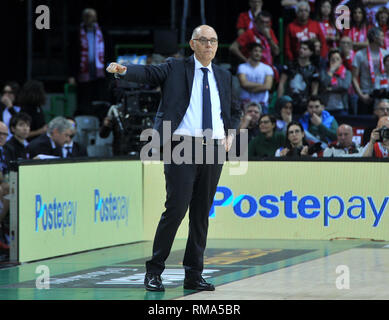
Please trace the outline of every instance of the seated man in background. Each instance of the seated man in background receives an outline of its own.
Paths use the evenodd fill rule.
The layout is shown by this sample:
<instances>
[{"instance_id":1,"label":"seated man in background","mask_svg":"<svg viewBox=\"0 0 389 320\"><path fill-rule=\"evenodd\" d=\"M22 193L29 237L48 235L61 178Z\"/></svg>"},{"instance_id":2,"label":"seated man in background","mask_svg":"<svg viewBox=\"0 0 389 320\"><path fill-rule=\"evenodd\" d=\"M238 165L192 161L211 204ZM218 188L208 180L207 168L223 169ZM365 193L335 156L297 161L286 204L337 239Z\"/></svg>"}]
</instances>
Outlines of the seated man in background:
<instances>
[{"instance_id":1,"label":"seated man in background","mask_svg":"<svg viewBox=\"0 0 389 320\"><path fill-rule=\"evenodd\" d=\"M362 153L363 147L356 145L353 141L353 128L347 124L343 124L338 127L337 132L337 140L332 143L325 149L323 153L323 157L361 157Z\"/></svg>"},{"instance_id":2,"label":"seated man in background","mask_svg":"<svg viewBox=\"0 0 389 320\"><path fill-rule=\"evenodd\" d=\"M286 95L293 99L293 110L294 114L300 116L305 112L309 96L318 94L319 84L319 73L317 67L311 63L311 57L315 49L312 41L306 41L301 43L298 52L298 57L295 61L291 62L284 66L280 78L277 91L277 97L279 98Z\"/></svg>"},{"instance_id":3,"label":"seated man in background","mask_svg":"<svg viewBox=\"0 0 389 320\"><path fill-rule=\"evenodd\" d=\"M48 131L31 141L28 147L28 152L30 156L30 159L38 159L59 158L63 158L62 149L63 145L69 140L73 130L72 125L67 119L61 116L58 116L50 121L48 125Z\"/></svg>"},{"instance_id":4,"label":"seated man in background","mask_svg":"<svg viewBox=\"0 0 389 320\"><path fill-rule=\"evenodd\" d=\"M301 117L299 121L303 126L305 131L306 137L309 142L322 142L328 144L337 139L337 132L338 124L336 120L328 111L324 110L325 107L321 99L317 96L311 96L309 99L306 113Z\"/></svg>"},{"instance_id":5,"label":"seated man in background","mask_svg":"<svg viewBox=\"0 0 389 320\"><path fill-rule=\"evenodd\" d=\"M389 157L389 116L384 116L379 119L377 125L376 129L372 130L370 141L365 147L363 151L363 157L385 158Z\"/></svg>"},{"instance_id":6,"label":"seated man in background","mask_svg":"<svg viewBox=\"0 0 389 320\"><path fill-rule=\"evenodd\" d=\"M254 102L252 102L245 105L245 111L240 123L238 133L239 135L239 131L243 129L247 129L248 131L248 142L249 142L259 134L259 124L258 122L260 117L262 113L262 109L260 105ZM239 141L239 139L236 140Z\"/></svg>"},{"instance_id":7,"label":"seated man in background","mask_svg":"<svg viewBox=\"0 0 389 320\"><path fill-rule=\"evenodd\" d=\"M274 73L270 66L261 62L263 50L261 45L257 43L252 43L250 46L250 54L248 62L239 65L237 73L241 88L242 88L240 98L243 103L246 103L250 101L258 103L262 106L262 111L264 114L268 113L269 95L269 91L272 89Z\"/></svg>"},{"instance_id":8,"label":"seated man in background","mask_svg":"<svg viewBox=\"0 0 389 320\"><path fill-rule=\"evenodd\" d=\"M73 139L77 132L77 125L74 119L72 118L67 118L67 119L70 123L72 127L71 132L71 136L70 134L69 138L63 146L62 149L62 154L64 158L84 157L88 156L87 152L84 146L73 140Z\"/></svg>"},{"instance_id":9,"label":"seated man in background","mask_svg":"<svg viewBox=\"0 0 389 320\"><path fill-rule=\"evenodd\" d=\"M10 123L10 130L13 134L12 138L8 140L4 147L6 161L9 163L11 161L16 161L20 159L30 159L27 150L28 143L27 141L30 131L30 127L32 119L27 113L21 112L16 114L11 118Z\"/></svg>"},{"instance_id":10,"label":"seated man in background","mask_svg":"<svg viewBox=\"0 0 389 320\"><path fill-rule=\"evenodd\" d=\"M379 99L381 100L377 100L374 106L374 109L373 114L376 119L377 123L381 117L385 116L389 116L389 100L387 99ZM370 141L370 137L372 132L375 128L376 127L369 127L364 130L363 139L363 145L365 145Z\"/></svg>"}]
</instances>

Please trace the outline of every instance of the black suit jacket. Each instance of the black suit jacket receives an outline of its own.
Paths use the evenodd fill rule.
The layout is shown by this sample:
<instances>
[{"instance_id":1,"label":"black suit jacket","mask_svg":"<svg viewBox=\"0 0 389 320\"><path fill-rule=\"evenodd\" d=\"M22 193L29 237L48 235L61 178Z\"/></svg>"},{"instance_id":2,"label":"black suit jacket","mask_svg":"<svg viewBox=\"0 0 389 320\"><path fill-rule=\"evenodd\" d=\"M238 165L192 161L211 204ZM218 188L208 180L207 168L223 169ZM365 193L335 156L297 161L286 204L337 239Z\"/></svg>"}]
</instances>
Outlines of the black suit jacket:
<instances>
[{"instance_id":1,"label":"black suit jacket","mask_svg":"<svg viewBox=\"0 0 389 320\"><path fill-rule=\"evenodd\" d=\"M7 141L3 148L4 150L5 158L8 164L11 161L16 161L19 159L28 159L29 157L27 149L24 144L20 143L14 136L12 138Z\"/></svg>"},{"instance_id":2,"label":"black suit jacket","mask_svg":"<svg viewBox=\"0 0 389 320\"><path fill-rule=\"evenodd\" d=\"M54 156L63 157L62 152L62 148L59 147L53 148L50 139L47 135L48 134L42 134L34 139L30 142L27 148L27 152L29 153L30 159L32 159L39 154L51 155Z\"/></svg>"},{"instance_id":3,"label":"black suit jacket","mask_svg":"<svg viewBox=\"0 0 389 320\"><path fill-rule=\"evenodd\" d=\"M153 65L132 65L127 68L127 72L122 78L128 81L148 84L154 86L160 86L162 93L160 104L158 108L154 125L154 129L157 130L161 138L160 145L164 144L168 137L163 137L163 121L170 121L171 125L171 130L170 135L177 129L183 118L189 105L194 77L194 71L195 65L193 55L185 59L180 59L168 58L165 64ZM212 69L213 69L219 93L221 105L221 115L224 124L225 134L228 135L228 129L232 129L231 114L233 100L232 81L232 77L229 72L212 63Z\"/></svg>"},{"instance_id":4,"label":"black suit jacket","mask_svg":"<svg viewBox=\"0 0 389 320\"><path fill-rule=\"evenodd\" d=\"M71 158L80 157L85 157L87 156L87 152L85 147L74 141L73 142L73 146L69 157Z\"/></svg>"}]
</instances>

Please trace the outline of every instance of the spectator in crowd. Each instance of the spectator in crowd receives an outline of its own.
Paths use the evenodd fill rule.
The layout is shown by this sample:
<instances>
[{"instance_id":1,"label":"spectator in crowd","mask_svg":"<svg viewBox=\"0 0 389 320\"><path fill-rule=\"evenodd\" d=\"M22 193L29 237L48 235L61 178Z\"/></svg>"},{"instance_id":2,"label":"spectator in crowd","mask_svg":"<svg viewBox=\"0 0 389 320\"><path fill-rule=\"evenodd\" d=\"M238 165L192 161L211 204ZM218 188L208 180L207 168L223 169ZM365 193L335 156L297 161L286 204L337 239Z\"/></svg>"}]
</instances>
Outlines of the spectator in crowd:
<instances>
[{"instance_id":1,"label":"spectator in crowd","mask_svg":"<svg viewBox=\"0 0 389 320\"><path fill-rule=\"evenodd\" d=\"M309 39L318 38L322 44L321 55L324 59L326 56L328 51L325 37L322 31L318 22L313 20L309 18L310 12L310 7L308 3L304 2L299 2L297 5L297 9L296 14L297 18L287 26L285 36L285 50L286 56L289 61L294 61L298 56L299 49L301 42L309 40Z\"/></svg>"},{"instance_id":2,"label":"spectator in crowd","mask_svg":"<svg viewBox=\"0 0 389 320\"><path fill-rule=\"evenodd\" d=\"M345 124L341 124L337 130L337 140L328 145L325 149L323 153L323 157L361 157L362 153L363 147L360 146L353 142L353 128L349 125Z\"/></svg>"},{"instance_id":3,"label":"spectator in crowd","mask_svg":"<svg viewBox=\"0 0 389 320\"><path fill-rule=\"evenodd\" d=\"M7 140L8 134L8 129L4 122L0 122L0 164L1 168L0 173L0 249L7 250L9 249L9 200L5 196L9 194L9 184L6 177L8 173L8 166L5 159L3 146L4 146Z\"/></svg>"},{"instance_id":4,"label":"spectator in crowd","mask_svg":"<svg viewBox=\"0 0 389 320\"><path fill-rule=\"evenodd\" d=\"M281 0L281 5L283 9L282 12L282 16L284 20L285 25L287 25L291 22L296 18L296 14L297 4L300 2L307 2L310 6L310 12L314 12L314 10L315 0Z\"/></svg>"},{"instance_id":5,"label":"spectator in crowd","mask_svg":"<svg viewBox=\"0 0 389 320\"><path fill-rule=\"evenodd\" d=\"M355 51L353 50L353 46L351 38L348 36L343 36L340 38L339 45L339 49L341 53L343 61L344 66L349 70L351 71L352 69L352 63L355 56Z\"/></svg>"},{"instance_id":6,"label":"spectator in crowd","mask_svg":"<svg viewBox=\"0 0 389 320\"><path fill-rule=\"evenodd\" d=\"M9 132L8 128L4 122L0 121L0 181L8 172L8 164L6 160L5 155L4 146L7 140L9 133Z\"/></svg>"},{"instance_id":7,"label":"spectator in crowd","mask_svg":"<svg viewBox=\"0 0 389 320\"><path fill-rule=\"evenodd\" d=\"M262 11L263 1L264 0L250 0L248 1L250 10L240 13L237 23L236 27L237 29L237 33L238 37L246 31L255 27L255 17Z\"/></svg>"},{"instance_id":8,"label":"spectator in crowd","mask_svg":"<svg viewBox=\"0 0 389 320\"><path fill-rule=\"evenodd\" d=\"M373 99L370 95L374 89L379 88L383 83L379 82L385 82L385 79L380 79L380 75L385 73L383 58L389 53L380 47L383 45L384 38L382 30L377 27L372 27L368 32L368 37L369 45L368 47L357 52L354 58L352 66L352 80L353 86L358 96L358 114L370 114L373 106Z\"/></svg>"},{"instance_id":9,"label":"spectator in crowd","mask_svg":"<svg viewBox=\"0 0 389 320\"><path fill-rule=\"evenodd\" d=\"M275 107L275 109L277 117L276 126L277 130L282 131L286 136L286 129L289 123L291 123L293 119L293 101L291 97L287 96L283 96L279 98L278 97Z\"/></svg>"},{"instance_id":10,"label":"spectator in crowd","mask_svg":"<svg viewBox=\"0 0 389 320\"><path fill-rule=\"evenodd\" d=\"M389 116L384 116L379 119L377 125L376 129L372 131L369 143L365 147L363 151L363 157L385 158L389 157Z\"/></svg>"},{"instance_id":11,"label":"spectator in crowd","mask_svg":"<svg viewBox=\"0 0 389 320\"><path fill-rule=\"evenodd\" d=\"M242 34L231 44L230 49L231 53L237 57L242 62L247 62L250 55L250 46L252 42L259 43L262 47L262 62L271 66L273 65L273 56L279 56L279 50L278 41L276 37L274 32L271 27L271 20L272 18L269 12L261 11L255 20L256 24L255 24L254 28L248 30Z\"/></svg>"},{"instance_id":12,"label":"spectator in crowd","mask_svg":"<svg viewBox=\"0 0 389 320\"><path fill-rule=\"evenodd\" d=\"M23 112L19 112L13 116L10 121L10 130L13 135L7 142L4 146L5 156L8 163L11 161L16 161L20 159L29 159L29 155L27 151L28 142L27 141L30 131L30 127L32 119L28 114Z\"/></svg>"},{"instance_id":13,"label":"spectator in crowd","mask_svg":"<svg viewBox=\"0 0 389 320\"><path fill-rule=\"evenodd\" d=\"M326 39L328 48L332 48L337 47L337 43L339 39L339 34L335 25L335 19L334 12L331 0L322 0L319 4L317 12L317 20L324 35Z\"/></svg>"},{"instance_id":14,"label":"spectator in crowd","mask_svg":"<svg viewBox=\"0 0 389 320\"><path fill-rule=\"evenodd\" d=\"M258 103L262 106L262 113L268 113L269 93L273 85L273 76L274 74L272 68L268 65L261 62L262 58L262 52L263 50L260 44L256 43L252 43L250 47L250 55L247 62L239 65L237 73L241 88L242 88L240 96L241 101L244 104L250 101Z\"/></svg>"},{"instance_id":15,"label":"spectator in crowd","mask_svg":"<svg viewBox=\"0 0 389 320\"><path fill-rule=\"evenodd\" d=\"M105 43L102 31L98 23L97 13L95 9L87 8L82 11L82 21L80 25L79 32L78 46L71 51L78 52L74 56L74 60L70 61L72 73L69 78L70 84L76 84L77 77L77 98L78 96L76 115L94 115L94 111L92 107L92 101L101 101L106 99L105 66Z\"/></svg>"},{"instance_id":16,"label":"spectator in crowd","mask_svg":"<svg viewBox=\"0 0 389 320\"><path fill-rule=\"evenodd\" d=\"M0 100L0 121L2 121L9 127L10 118L18 112L20 111L20 106L16 105L18 104L17 98L20 90L20 87L18 83L14 81L10 81L5 84L3 88L2 93Z\"/></svg>"},{"instance_id":17,"label":"spectator in crowd","mask_svg":"<svg viewBox=\"0 0 389 320\"><path fill-rule=\"evenodd\" d=\"M387 0L362 0L363 5L365 6L366 14L368 20L370 25L375 25L377 24L376 15L378 11L381 7L384 7L389 8L389 1Z\"/></svg>"},{"instance_id":18,"label":"spectator in crowd","mask_svg":"<svg viewBox=\"0 0 389 320\"><path fill-rule=\"evenodd\" d=\"M275 155L276 157L293 156L297 157L302 156L308 156L308 149L309 145L305 138L304 130L300 122L293 121L288 124L286 130L287 136L285 147L281 147L277 149Z\"/></svg>"},{"instance_id":19,"label":"spectator in crowd","mask_svg":"<svg viewBox=\"0 0 389 320\"><path fill-rule=\"evenodd\" d=\"M351 72L347 70L343 63L340 51L334 47L329 53L329 66L327 70L322 70L320 74L320 80L322 96L325 109L335 116L338 115L347 115L349 106L347 93L351 85L352 77Z\"/></svg>"},{"instance_id":20,"label":"spectator in crowd","mask_svg":"<svg viewBox=\"0 0 389 320\"><path fill-rule=\"evenodd\" d=\"M384 35L384 44L383 48L387 50L389 49L389 30L388 25L389 13L389 9L386 7L380 7L376 14L377 27L378 26L383 31Z\"/></svg>"},{"instance_id":21,"label":"spectator in crowd","mask_svg":"<svg viewBox=\"0 0 389 320\"><path fill-rule=\"evenodd\" d=\"M357 4L351 8L351 15L350 28L343 30L343 35L350 37L353 43L353 50L356 51L367 47L369 44L367 36L368 30L372 27L368 22L364 5L360 4Z\"/></svg>"},{"instance_id":22,"label":"spectator in crowd","mask_svg":"<svg viewBox=\"0 0 389 320\"><path fill-rule=\"evenodd\" d=\"M68 138L68 139L62 148L62 154L63 158L65 158L86 157L87 153L86 148L77 142L73 140L73 139L77 132L77 125L74 119L70 117L66 119L70 122L71 126L71 133Z\"/></svg>"},{"instance_id":23,"label":"spectator in crowd","mask_svg":"<svg viewBox=\"0 0 389 320\"><path fill-rule=\"evenodd\" d=\"M331 143L333 141L337 139L336 133L338 126L338 124L336 120L329 112L325 110L325 106L319 96L311 96L308 101L306 113L301 117L299 121L303 126L305 132L306 138L309 142L321 142L325 144Z\"/></svg>"},{"instance_id":24,"label":"spectator in crowd","mask_svg":"<svg viewBox=\"0 0 389 320\"><path fill-rule=\"evenodd\" d=\"M294 61L284 66L280 79L277 91L277 97L279 98L284 95L290 96L293 100L294 114L299 115L303 114L306 109L307 101L310 95L317 95L319 86L319 74L317 68L312 64L310 59L314 51L314 47L312 41L305 41L300 44L298 58Z\"/></svg>"},{"instance_id":25,"label":"spectator in crowd","mask_svg":"<svg viewBox=\"0 0 389 320\"><path fill-rule=\"evenodd\" d=\"M377 99L374 105L374 109L373 114L376 121L377 123L380 118L385 116L389 116L389 99ZM365 128L363 136L363 145L365 145L369 142L371 134L375 127L371 127L369 128Z\"/></svg>"},{"instance_id":26,"label":"spectator in crowd","mask_svg":"<svg viewBox=\"0 0 389 320\"><path fill-rule=\"evenodd\" d=\"M266 114L262 114L259 120L259 125L260 133L249 143L248 148L248 157L271 157L275 155L276 150L280 147L284 145L285 141L285 137L283 133L276 130L276 118L272 115Z\"/></svg>"},{"instance_id":27,"label":"spectator in crowd","mask_svg":"<svg viewBox=\"0 0 389 320\"><path fill-rule=\"evenodd\" d=\"M243 129L247 129L248 131L248 143L260 133L259 128L259 119L262 113L262 106L254 102L250 102L245 105L244 110L244 114L239 125L239 131Z\"/></svg>"},{"instance_id":28,"label":"spectator in crowd","mask_svg":"<svg viewBox=\"0 0 389 320\"><path fill-rule=\"evenodd\" d=\"M48 125L47 133L44 133L35 139L30 142L27 149L31 159L61 158L63 157L62 150L63 145L67 142L72 134L73 127L69 121L65 117L59 116L51 120Z\"/></svg>"},{"instance_id":29,"label":"spectator in crowd","mask_svg":"<svg viewBox=\"0 0 389 320\"><path fill-rule=\"evenodd\" d=\"M28 114L32 118L31 125L30 129L31 129L28 139L30 141L35 138L42 134L46 133L47 127L44 114L42 107L46 102L46 95L43 83L39 81L35 80L30 80L25 83L19 95L19 102L21 109L20 111Z\"/></svg>"},{"instance_id":30,"label":"spectator in crowd","mask_svg":"<svg viewBox=\"0 0 389 320\"><path fill-rule=\"evenodd\" d=\"M321 49L322 45L319 39L315 38L311 39L310 42L312 42L314 46L314 52L311 57L311 61L313 65L315 65L318 70L319 74L321 70L325 70L327 66L328 61L327 60L328 57L322 57L321 54Z\"/></svg>"},{"instance_id":31,"label":"spectator in crowd","mask_svg":"<svg viewBox=\"0 0 389 320\"><path fill-rule=\"evenodd\" d=\"M339 49L341 53L342 56L343 64L346 68L348 70L352 73L352 63L355 56L355 52L353 49L351 38L347 36L342 36L339 42ZM357 109L358 97L352 84L352 82L348 90L349 102L349 114L353 114L353 115L357 114Z\"/></svg>"}]
</instances>

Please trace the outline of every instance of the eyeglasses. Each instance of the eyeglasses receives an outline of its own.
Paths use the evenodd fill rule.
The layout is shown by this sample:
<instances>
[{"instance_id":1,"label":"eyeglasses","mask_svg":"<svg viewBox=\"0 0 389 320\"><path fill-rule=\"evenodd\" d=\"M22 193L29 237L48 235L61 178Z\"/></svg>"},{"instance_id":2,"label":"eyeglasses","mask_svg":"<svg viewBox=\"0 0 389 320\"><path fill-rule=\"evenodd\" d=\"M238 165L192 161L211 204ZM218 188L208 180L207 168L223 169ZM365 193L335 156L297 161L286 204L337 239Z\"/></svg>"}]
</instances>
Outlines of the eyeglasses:
<instances>
[{"instance_id":1,"label":"eyeglasses","mask_svg":"<svg viewBox=\"0 0 389 320\"><path fill-rule=\"evenodd\" d=\"M303 131L297 129L295 130L288 131L288 134L297 134L302 132Z\"/></svg>"},{"instance_id":2,"label":"eyeglasses","mask_svg":"<svg viewBox=\"0 0 389 320\"><path fill-rule=\"evenodd\" d=\"M263 120L258 122L260 123L258 124L267 124L271 122L270 120Z\"/></svg>"},{"instance_id":3,"label":"eyeglasses","mask_svg":"<svg viewBox=\"0 0 389 320\"><path fill-rule=\"evenodd\" d=\"M389 113L389 108L380 107L376 108L381 111L385 111Z\"/></svg>"},{"instance_id":4,"label":"eyeglasses","mask_svg":"<svg viewBox=\"0 0 389 320\"><path fill-rule=\"evenodd\" d=\"M3 136L8 137L9 134L4 132L0 132L0 136Z\"/></svg>"},{"instance_id":5,"label":"eyeglasses","mask_svg":"<svg viewBox=\"0 0 389 320\"><path fill-rule=\"evenodd\" d=\"M15 93L11 90L3 90L2 93L4 94L8 94L6 93L11 94Z\"/></svg>"},{"instance_id":6,"label":"eyeglasses","mask_svg":"<svg viewBox=\"0 0 389 320\"><path fill-rule=\"evenodd\" d=\"M208 44L208 42L213 46L214 46L218 43L218 39L214 38L208 39L204 37L203 37L196 39L191 39L194 40L199 41L203 46L204 44L204 46Z\"/></svg>"}]
</instances>

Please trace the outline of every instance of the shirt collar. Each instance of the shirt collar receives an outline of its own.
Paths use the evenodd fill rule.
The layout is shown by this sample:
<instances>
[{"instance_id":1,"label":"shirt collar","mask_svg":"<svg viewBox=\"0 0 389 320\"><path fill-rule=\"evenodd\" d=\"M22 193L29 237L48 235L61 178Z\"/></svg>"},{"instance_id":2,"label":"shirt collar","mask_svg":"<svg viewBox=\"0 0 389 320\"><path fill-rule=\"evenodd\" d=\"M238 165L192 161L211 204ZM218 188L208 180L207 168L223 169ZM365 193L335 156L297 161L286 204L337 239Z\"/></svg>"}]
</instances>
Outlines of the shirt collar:
<instances>
[{"instance_id":1,"label":"shirt collar","mask_svg":"<svg viewBox=\"0 0 389 320\"><path fill-rule=\"evenodd\" d=\"M73 141L72 141L69 143L64 144L63 148L64 146L64 148L68 147L73 148Z\"/></svg>"},{"instance_id":2,"label":"shirt collar","mask_svg":"<svg viewBox=\"0 0 389 320\"><path fill-rule=\"evenodd\" d=\"M206 67L201 64L201 62L200 62L196 59L195 55L193 55L195 63L195 70L197 69L206 68L212 73L213 71L212 66L212 62Z\"/></svg>"},{"instance_id":3,"label":"shirt collar","mask_svg":"<svg viewBox=\"0 0 389 320\"><path fill-rule=\"evenodd\" d=\"M54 142L49 134L46 135L48 136L51 143L52 149L55 149L56 147L56 146L55 142Z\"/></svg>"}]
</instances>

